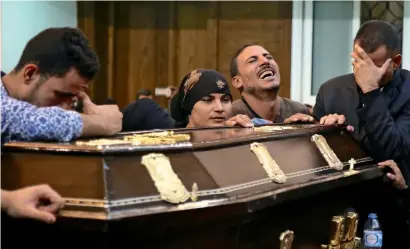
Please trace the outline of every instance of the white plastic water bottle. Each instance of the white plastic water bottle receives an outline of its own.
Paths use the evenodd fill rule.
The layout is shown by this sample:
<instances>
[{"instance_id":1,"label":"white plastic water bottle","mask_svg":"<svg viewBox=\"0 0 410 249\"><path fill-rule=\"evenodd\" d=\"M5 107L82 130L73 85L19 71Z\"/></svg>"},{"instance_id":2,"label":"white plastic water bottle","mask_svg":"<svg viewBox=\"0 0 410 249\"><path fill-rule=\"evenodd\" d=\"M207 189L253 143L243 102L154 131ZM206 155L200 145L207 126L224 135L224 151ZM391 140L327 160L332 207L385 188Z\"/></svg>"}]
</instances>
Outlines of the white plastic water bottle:
<instances>
[{"instance_id":1,"label":"white plastic water bottle","mask_svg":"<svg viewBox=\"0 0 410 249\"><path fill-rule=\"evenodd\" d=\"M383 239L383 235L382 231L381 226L377 218L377 214L373 213L368 214L368 219L366 222L364 226L364 248L367 249L381 249L382 247Z\"/></svg>"}]
</instances>

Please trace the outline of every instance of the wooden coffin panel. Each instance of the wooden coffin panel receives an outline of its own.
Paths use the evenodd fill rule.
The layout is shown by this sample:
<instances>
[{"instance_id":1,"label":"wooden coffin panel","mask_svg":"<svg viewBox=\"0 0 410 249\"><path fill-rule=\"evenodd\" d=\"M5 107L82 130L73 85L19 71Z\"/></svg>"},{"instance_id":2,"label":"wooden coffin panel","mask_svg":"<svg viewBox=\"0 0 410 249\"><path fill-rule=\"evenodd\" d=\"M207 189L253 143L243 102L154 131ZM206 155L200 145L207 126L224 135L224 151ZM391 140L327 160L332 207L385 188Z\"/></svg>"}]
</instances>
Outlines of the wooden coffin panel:
<instances>
[{"instance_id":1,"label":"wooden coffin panel","mask_svg":"<svg viewBox=\"0 0 410 249\"><path fill-rule=\"evenodd\" d=\"M68 200L62 216L103 219L113 219L195 209L265 200L265 204L259 207L274 205L287 198L296 198L301 195L302 189L318 185L323 192L331 188L337 179L349 178L341 172L330 168L311 139L312 134L323 134L330 146L344 165L344 172L350 167L348 161L353 158L357 161L356 168L359 174L368 174L368 169L373 167L373 162L350 135L335 127L325 127L317 125L297 126L293 129L271 132L255 132L251 129L232 128L224 129L179 130L178 132L189 132L191 139L186 148L175 145L166 145L146 147L136 146L128 148L123 146L107 148L87 148L79 147L74 144L32 143L12 143L8 145L2 159L2 188L11 189L39 183L48 183ZM149 153L163 153L170 159L173 170L178 176L187 190L191 191L194 183L198 185L197 201L190 200L178 205L169 203L162 200L154 183L145 167L141 163L142 156ZM250 149L250 144L256 141L265 145L270 154L287 176L287 182L282 184L274 183L268 176L256 156ZM369 177L378 175L379 171L371 173Z\"/></svg>"}]
</instances>

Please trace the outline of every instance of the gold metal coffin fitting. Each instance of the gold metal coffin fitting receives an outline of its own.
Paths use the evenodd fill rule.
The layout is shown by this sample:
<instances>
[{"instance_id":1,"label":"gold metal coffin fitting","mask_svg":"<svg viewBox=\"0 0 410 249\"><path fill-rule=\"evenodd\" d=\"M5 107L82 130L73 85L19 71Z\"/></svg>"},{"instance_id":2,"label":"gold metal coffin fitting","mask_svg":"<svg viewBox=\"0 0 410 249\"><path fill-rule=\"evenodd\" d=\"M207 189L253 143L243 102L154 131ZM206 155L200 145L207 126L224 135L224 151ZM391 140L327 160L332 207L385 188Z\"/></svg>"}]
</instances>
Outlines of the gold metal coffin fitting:
<instances>
[{"instance_id":1,"label":"gold metal coffin fitting","mask_svg":"<svg viewBox=\"0 0 410 249\"><path fill-rule=\"evenodd\" d=\"M162 154L151 153L142 157L141 163L145 166L155 185L160 194L161 199L168 202L176 204L186 202L190 197L189 193L175 172L173 170L169 158Z\"/></svg>"},{"instance_id":2,"label":"gold metal coffin fitting","mask_svg":"<svg viewBox=\"0 0 410 249\"><path fill-rule=\"evenodd\" d=\"M327 142L325 137L321 135L316 134L311 137L311 141L315 143L316 146L330 167L337 170L343 170L343 164L330 147Z\"/></svg>"},{"instance_id":3,"label":"gold metal coffin fitting","mask_svg":"<svg viewBox=\"0 0 410 249\"><path fill-rule=\"evenodd\" d=\"M358 222L358 214L354 212L349 212L344 216L335 216L332 218L330 239L330 243L327 245L322 245L321 248L324 249L357 249L360 245L360 238L356 237Z\"/></svg>"},{"instance_id":4,"label":"gold metal coffin fitting","mask_svg":"<svg viewBox=\"0 0 410 249\"><path fill-rule=\"evenodd\" d=\"M271 156L265 145L255 142L250 145L251 150L256 156L271 180L277 183L285 183L287 179L286 175L284 173L276 162Z\"/></svg>"},{"instance_id":5,"label":"gold metal coffin fitting","mask_svg":"<svg viewBox=\"0 0 410 249\"><path fill-rule=\"evenodd\" d=\"M281 234L279 238L280 242L280 246L279 249L290 249L292 248L292 244L294 239L294 232L289 230L287 230Z\"/></svg>"}]
</instances>

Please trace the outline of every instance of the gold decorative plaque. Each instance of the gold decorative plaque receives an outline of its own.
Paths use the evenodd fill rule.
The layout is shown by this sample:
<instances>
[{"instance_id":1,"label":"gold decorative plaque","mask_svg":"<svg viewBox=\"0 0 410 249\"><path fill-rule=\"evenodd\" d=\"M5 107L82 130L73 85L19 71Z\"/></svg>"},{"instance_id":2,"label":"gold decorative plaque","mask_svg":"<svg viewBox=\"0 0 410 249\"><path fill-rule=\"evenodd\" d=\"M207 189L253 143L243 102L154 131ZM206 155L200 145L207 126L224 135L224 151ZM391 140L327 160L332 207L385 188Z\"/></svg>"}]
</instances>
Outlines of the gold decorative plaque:
<instances>
[{"instance_id":1,"label":"gold decorative plaque","mask_svg":"<svg viewBox=\"0 0 410 249\"><path fill-rule=\"evenodd\" d=\"M125 135L124 140L131 142L134 145L148 145L169 144L174 144L178 142L185 142L190 140L190 135L188 134L174 134L173 131L165 131L163 132L156 132L144 134L137 134L126 136Z\"/></svg>"},{"instance_id":2,"label":"gold decorative plaque","mask_svg":"<svg viewBox=\"0 0 410 249\"><path fill-rule=\"evenodd\" d=\"M261 126L259 127L253 127L254 131L263 132L271 132L275 131L290 130L295 128L288 126Z\"/></svg>"},{"instance_id":3,"label":"gold decorative plaque","mask_svg":"<svg viewBox=\"0 0 410 249\"><path fill-rule=\"evenodd\" d=\"M76 144L77 145L96 146L111 145L117 145L128 144L128 142L122 139L93 139L95 140L83 141L77 141Z\"/></svg>"},{"instance_id":4,"label":"gold decorative plaque","mask_svg":"<svg viewBox=\"0 0 410 249\"><path fill-rule=\"evenodd\" d=\"M77 141L75 145L98 146L121 145L152 145L175 144L179 142L186 142L190 141L190 134L176 134L172 131L164 131L162 132L154 132L141 134L127 135L122 138L114 139L98 139L86 141Z\"/></svg>"},{"instance_id":5,"label":"gold decorative plaque","mask_svg":"<svg viewBox=\"0 0 410 249\"><path fill-rule=\"evenodd\" d=\"M190 194L185 187L182 182L175 173L172 168L169 158L162 154L158 154L152 153L142 157L141 163L145 166L162 198L165 201L176 204L185 202L190 198Z\"/></svg>"},{"instance_id":6,"label":"gold decorative plaque","mask_svg":"<svg viewBox=\"0 0 410 249\"><path fill-rule=\"evenodd\" d=\"M294 232L289 230L287 230L281 234L279 238L280 240L280 245L279 249L290 249L292 248L292 244L294 239Z\"/></svg>"},{"instance_id":7,"label":"gold decorative plaque","mask_svg":"<svg viewBox=\"0 0 410 249\"><path fill-rule=\"evenodd\" d=\"M284 173L280 168L276 162L271 156L265 145L255 142L250 145L250 148L252 152L256 155L259 161L262 165L266 172L270 178L272 180L277 183L285 183L287 179L286 175Z\"/></svg>"},{"instance_id":8,"label":"gold decorative plaque","mask_svg":"<svg viewBox=\"0 0 410 249\"><path fill-rule=\"evenodd\" d=\"M330 167L337 170L343 170L343 164L336 155L332 149L331 149L326 140L322 135L321 135L316 134L311 137L312 142L314 142L316 146Z\"/></svg>"}]
</instances>

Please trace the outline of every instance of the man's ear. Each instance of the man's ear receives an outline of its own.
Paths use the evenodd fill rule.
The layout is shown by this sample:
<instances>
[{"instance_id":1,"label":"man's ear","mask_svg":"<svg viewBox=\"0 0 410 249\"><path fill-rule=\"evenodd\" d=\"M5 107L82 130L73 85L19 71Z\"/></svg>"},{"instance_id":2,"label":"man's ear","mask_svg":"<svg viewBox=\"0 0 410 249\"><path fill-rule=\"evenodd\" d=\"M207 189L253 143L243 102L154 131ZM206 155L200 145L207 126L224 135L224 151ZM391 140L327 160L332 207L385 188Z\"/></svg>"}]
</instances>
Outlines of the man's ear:
<instances>
[{"instance_id":1,"label":"man's ear","mask_svg":"<svg viewBox=\"0 0 410 249\"><path fill-rule=\"evenodd\" d=\"M34 82L36 77L39 77L38 73L37 75L38 69L37 65L33 64L28 64L24 66L23 69L21 69L23 75L24 81L25 84L29 84L32 82Z\"/></svg>"},{"instance_id":2,"label":"man's ear","mask_svg":"<svg viewBox=\"0 0 410 249\"><path fill-rule=\"evenodd\" d=\"M237 89L241 89L243 87L242 78L241 76L237 75L236 77L235 75L232 79L232 85Z\"/></svg>"},{"instance_id":3,"label":"man's ear","mask_svg":"<svg viewBox=\"0 0 410 249\"><path fill-rule=\"evenodd\" d=\"M396 69L399 67L400 67L400 66L402 62L402 55L400 54L398 54L393 58L392 62L393 60L393 68Z\"/></svg>"}]
</instances>

